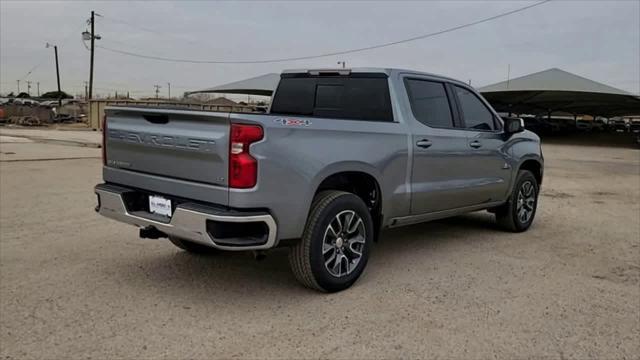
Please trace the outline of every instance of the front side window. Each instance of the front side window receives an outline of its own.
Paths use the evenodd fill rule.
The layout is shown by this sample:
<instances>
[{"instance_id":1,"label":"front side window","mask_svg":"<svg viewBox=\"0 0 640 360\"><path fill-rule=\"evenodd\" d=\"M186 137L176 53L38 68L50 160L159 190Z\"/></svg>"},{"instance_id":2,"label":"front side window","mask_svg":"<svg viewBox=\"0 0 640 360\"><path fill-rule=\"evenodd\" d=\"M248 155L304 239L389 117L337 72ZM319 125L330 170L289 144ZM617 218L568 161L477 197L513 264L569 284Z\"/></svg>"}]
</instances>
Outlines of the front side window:
<instances>
[{"instance_id":1,"label":"front side window","mask_svg":"<svg viewBox=\"0 0 640 360\"><path fill-rule=\"evenodd\" d=\"M455 86L456 91L466 128L481 130L490 131L495 129L494 122L494 116L476 95L463 87Z\"/></svg>"},{"instance_id":2,"label":"front side window","mask_svg":"<svg viewBox=\"0 0 640 360\"><path fill-rule=\"evenodd\" d=\"M409 97L411 108L415 118L422 123L431 127L439 127L450 128L454 126L451 110L444 83L414 79L406 79L405 84Z\"/></svg>"}]
</instances>

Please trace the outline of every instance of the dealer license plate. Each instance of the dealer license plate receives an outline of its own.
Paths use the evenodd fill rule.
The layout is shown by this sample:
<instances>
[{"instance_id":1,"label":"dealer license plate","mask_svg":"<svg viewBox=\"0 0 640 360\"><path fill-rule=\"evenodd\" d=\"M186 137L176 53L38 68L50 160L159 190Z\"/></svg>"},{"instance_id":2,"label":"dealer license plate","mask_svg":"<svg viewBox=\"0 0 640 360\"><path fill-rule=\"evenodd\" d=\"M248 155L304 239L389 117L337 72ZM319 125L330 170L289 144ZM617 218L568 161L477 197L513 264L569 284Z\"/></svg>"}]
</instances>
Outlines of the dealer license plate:
<instances>
[{"instance_id":1,"label":"dealer license plate","mask_svg":"<svg viewBox=\"0 0 640 360\"><path fill-rule=\"evenodd\" d=\"M153 213L169 217L171 217L172 213L171 204L171 200L159 196L149 195L149 208L151 213Z\"/></svg>"}]
</instances>

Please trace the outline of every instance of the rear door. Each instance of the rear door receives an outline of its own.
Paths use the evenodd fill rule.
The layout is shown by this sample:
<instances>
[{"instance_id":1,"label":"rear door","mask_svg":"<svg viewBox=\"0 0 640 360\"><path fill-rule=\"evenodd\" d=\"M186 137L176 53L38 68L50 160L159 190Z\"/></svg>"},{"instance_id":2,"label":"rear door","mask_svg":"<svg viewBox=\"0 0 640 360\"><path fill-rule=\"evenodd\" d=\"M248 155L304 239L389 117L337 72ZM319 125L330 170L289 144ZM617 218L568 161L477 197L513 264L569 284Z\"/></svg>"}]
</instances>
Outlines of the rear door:
<instances>
[{"instance_id":1,"label":"rear door","mask_svg":"<svg viewBox=\"0 0 640 360\"><path fill-rule=\"evenodd\" d=\"M413 159L411 181L411 213L415 215L440 211L462 207L470 203L465 193L461 191L468 186L467 163L468 149L466 132L458 127L459 122L453 97L446 83L422 77L405 77L404 83L410 106L413 119L409 124L412 134Z\"/></svg>"},{"instance_id":2,"label":"rear door","mask_svg":"<svg viewBox=\"0 0 640 360\"><path fill-rule=\"evenodd\" d=\"M470 88L459 85L451 85L451 89L455 93L463 128L467 138L467 152L465 164L465 171L468 177L468 188L465 192L468 203L472 205L504 200L512 173L505 147L505 140L500 122L484 101Z\"/></svg>"},{"instance_id":3,"label":"rear door","mask_svg":"<svg viewBox=\"0 0 640 360\"><path fill-rule=\"evenodd\" d=\"M136 173L192 182L227 187L229 144L228 142L229 128L228 114L180 110L121 108L112 107L106 110L107 123L106 128L106 166Z\"/></svg>"}]
</instances>

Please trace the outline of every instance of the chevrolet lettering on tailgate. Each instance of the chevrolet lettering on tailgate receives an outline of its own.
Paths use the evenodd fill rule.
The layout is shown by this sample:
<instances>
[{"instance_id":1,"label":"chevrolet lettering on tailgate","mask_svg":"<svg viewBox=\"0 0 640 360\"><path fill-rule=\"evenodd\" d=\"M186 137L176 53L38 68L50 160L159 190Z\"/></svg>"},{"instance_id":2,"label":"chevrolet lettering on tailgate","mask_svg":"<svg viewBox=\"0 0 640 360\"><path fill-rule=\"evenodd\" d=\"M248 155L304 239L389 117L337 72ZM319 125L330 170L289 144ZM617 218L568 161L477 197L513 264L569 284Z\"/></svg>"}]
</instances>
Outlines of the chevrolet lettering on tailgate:
<instances>
[{"instance_id":1,"label":"chevrolet lettering on tailgate","mask_svg":"<svg viewBox=\"0 0 640 360\"><path fill-rule=\"evenodd\" d=\"M206 152L211 152L215 151L215 140L196 138L162 135L149 133L128 131L113 129L108 129L108 135L109 139L154 146L168 148L172 148Z\"/></svg>"}]
</instances>

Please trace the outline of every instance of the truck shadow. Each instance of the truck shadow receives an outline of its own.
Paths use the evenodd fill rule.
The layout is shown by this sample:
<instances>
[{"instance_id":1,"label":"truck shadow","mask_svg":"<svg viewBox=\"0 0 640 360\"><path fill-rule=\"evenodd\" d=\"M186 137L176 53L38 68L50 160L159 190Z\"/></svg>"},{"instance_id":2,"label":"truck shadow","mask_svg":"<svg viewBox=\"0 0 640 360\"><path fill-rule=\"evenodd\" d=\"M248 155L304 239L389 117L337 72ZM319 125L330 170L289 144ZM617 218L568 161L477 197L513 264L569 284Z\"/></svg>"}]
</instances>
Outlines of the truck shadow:
<instances>
[{"instance_id":1,"label":"truck shadow","mask_svg":"<svg viewBox=\"0 0 640 360\"><path fill-rule=\"evenodd\" d=\"M231 301L230 305L242 303L246 297L255 299L257 293L271 298L276 297L286 302L296 298L313 298L318 296L317 292L304 288L298 284L289 268L287 248L271 250L265 260L255 261L251 253L224 252L211 255L195 255L176 250L166 241L167 251L159 255L155 251L152 255L137 257L117 270L126 281L121 283L137 292L148 291L156 296L161 292L162 296L186 298L191 302ZM366 278L376 278L376 273L388 272L394 266L401 263L408 256L439 256L443 253L467 246L477 240L479 234L483 234L482 238L490 240L508 234L498 230L490 214L469 214L453 218L388 230L383 233L379 242L375 244L365 276L355 285L367 283Z\"/></svg>"}]
</instances>

